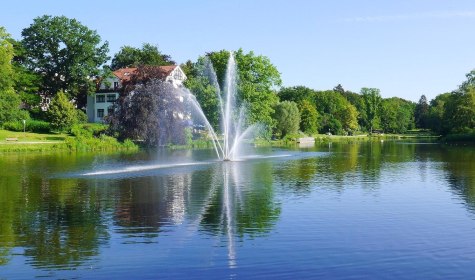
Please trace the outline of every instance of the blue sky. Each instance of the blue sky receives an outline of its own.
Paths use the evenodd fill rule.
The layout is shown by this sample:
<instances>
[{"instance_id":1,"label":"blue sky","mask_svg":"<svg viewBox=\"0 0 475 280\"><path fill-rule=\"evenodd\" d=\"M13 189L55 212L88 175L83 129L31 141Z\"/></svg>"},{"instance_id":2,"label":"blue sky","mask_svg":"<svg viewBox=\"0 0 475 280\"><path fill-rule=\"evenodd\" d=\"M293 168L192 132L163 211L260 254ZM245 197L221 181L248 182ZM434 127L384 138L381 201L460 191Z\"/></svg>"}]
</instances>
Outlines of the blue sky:
<instances>
[{"instance_id":1,"label":"blue sky","mask_svg":"<svg viewBox=\"0 0 475 280\"><path fill-rule=\"evenodd\" d=\"M194 60L206 52L224 49L235 50L239 48L269 57L281 73L284 86L304 85L317 90L331 89L339 83L346 89L358 92L363 87L375 87L380 89L383 97L397 96L416 102L423 93L430 99L441 93L453 90L465 79L465 74L475 67L475 38L473 34L475 26L475 1L471 0L372 0L333 0L322 1L302 0L282 1L276 0L194 1L190 0L174 1L126 1L88 0L78 1L50 0L46 1L8 1L2 4L0 22L14 38L21 39L21 30L29 26L34 18L45 14L65 16L75 18L88 27L97 31L101 37L109 42L111 56L124 45L139 47L145 42L157 45L162 52L171 55L174 60L181 63L189 59Z\"/></svg>"}]
</instances>

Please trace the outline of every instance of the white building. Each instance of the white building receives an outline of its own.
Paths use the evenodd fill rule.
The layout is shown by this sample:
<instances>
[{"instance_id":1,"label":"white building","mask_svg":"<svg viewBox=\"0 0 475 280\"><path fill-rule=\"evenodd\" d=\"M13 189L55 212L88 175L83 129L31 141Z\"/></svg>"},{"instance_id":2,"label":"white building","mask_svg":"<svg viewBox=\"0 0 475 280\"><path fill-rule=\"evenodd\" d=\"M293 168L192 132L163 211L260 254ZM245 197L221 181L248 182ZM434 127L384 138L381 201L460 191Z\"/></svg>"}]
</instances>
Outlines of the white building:
<instances>
[{"instance_id":1,"label":"white building","mask_svg":"<svg viewBox=\"0 0 475 280\"><path fill-rule=\"evenodd\" d=\"M112 77L109 77L101 81L97 92L93 95L87 97L87 111L88 121L98 123L103 122L104 117L105 117L113 112L113 106L119 95L119 93L124 83L128 82L136 72L137 68L123 68L114 71ZM174 87L182 86L183 81L186 80L186 76L181 68L175 64L170 66L158 66L158 69L161 74L161 78L165 81L172 83Z\"/></svg>"}]
</instances>

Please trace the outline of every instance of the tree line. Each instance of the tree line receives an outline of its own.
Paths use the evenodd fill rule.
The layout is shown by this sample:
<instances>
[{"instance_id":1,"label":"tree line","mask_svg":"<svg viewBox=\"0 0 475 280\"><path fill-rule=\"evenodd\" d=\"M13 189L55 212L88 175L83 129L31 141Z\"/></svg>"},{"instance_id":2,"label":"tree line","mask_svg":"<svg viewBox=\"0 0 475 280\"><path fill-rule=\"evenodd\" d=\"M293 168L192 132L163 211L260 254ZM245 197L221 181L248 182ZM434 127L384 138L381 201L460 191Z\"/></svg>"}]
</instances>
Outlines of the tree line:
<instances>
[{"instance_id":1,"label":"tree line","mask_svg":"<svg viewBox=\"0 0 475 280\"><path fill-rule=\"evenodd\" d=\"M358 92L347 91L340 84L329 90L316 90L303 86L283 87L280 73L268 57L239 49L234 54L237 65L237 92L239 101L246 105L250 123L263 123L267 127L266 137L274 136L283 137L301 132L308 135L328 133L340 135L381 132L390 133L404 133L415 128L429 129L439 134L473 133L475 122L475 71L470 72L463 83L453 92L441 94L429 102L423 94L418 103L396 97L382 98L379 88L363 88ZM111 59L107 40L103 41L97 32L86 27L76 20L65 17L44 15L34 19L32 24L21 32L21 40L14 39L0 26L0 126L8 127L8 123L30 118L45 121L56 130L68 130L74 123L86 121L85 110L87 96L94 93L103 78L111 75L112 71L125 67L140 67L145 71L147 66L175 64L171 56L160 52L157 46L145 42L141 47L123 46ZM212 125L219 128L218 104L215 83L224 88L224 76L230 51L222 50L203 54L195 61L190 60L180 66L188 77L185 84L196 96ZM120 123L120 117L112 121L115 135L128 130L132 124ZM48 99L52 101L47 112L41 111L41 103ZM211 80L206 63L212 63L216 74ZM143 132L138 131L133 137L138 137ZM164 86L154 85L158 90Z\"/></svg>"}]
</instances>

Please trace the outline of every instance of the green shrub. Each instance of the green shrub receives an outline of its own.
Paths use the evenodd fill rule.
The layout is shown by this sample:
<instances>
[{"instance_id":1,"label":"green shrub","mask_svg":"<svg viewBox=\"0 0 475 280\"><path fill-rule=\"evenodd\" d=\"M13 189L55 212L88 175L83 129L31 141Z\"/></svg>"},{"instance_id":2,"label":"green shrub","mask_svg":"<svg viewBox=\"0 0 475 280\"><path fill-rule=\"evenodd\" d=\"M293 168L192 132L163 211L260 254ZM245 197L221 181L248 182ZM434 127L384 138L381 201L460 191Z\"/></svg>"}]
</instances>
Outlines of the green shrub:
<instances>
[{"instance_id":1,"label":"green shrub","mask_svg":"<svg viewBox=\"0 0 475 280\"><path fill-rule=\"evenodd\" d=\"M76 124L72 126L70 132L74 137L68 137L65 141L68 148L71 150L83 151L81 150L95 151L116 150L121 149L134 150L139 147L130 140L126 139L123 143L119 142L116 138L106 135L107 125L99 124L88 123L84 124Z\"/></svg>"},{"instance_id":2,"label":"green shrub","mask_svg":"<svg viewBox=\"0 0 475 280\"><path fill-rule=\"evenodd\" d=\"M33 120L29 119L31 120L26 120L25 127L25 131L29 132L42 133L49 133L50 131L50 125L48 122L36 120ZM24 130L24 126L23 121L10 121L12 122L7 122L3 124L3 128L7 130L21 132Z\"/></svg>"},{"instance_id":3,"label":"green shrub","mask_svg":"<svg viewBox=\"0 0 475 280\"><path fill-rule=\"evenodd\" d=\"M47 121L33 120L30 120L26 121L26 130L31 132L40 133L50 133L50 123L46 122Z\"/></svg>"},{"instance_id":4,"label":"green shrub","mask_svg":"<svg viewBox=\"0 0 475 280\"><path fill-rule=\"evenodd\" d=\"M58 131L68 131L74 123L77 123L77 111L74 106L70 101L68 97L64 92L60 91L55 96L51 101L48 111L48 118L51 124L52 128Z\"/></svg>"},{"instance_id":5,"label":"green shrub","mask_svg":"<svg viewBox=\"0 0 475 280\"><path fill-rule=\"evenodd\" d=\"M95 123L86 123L84 124L77 124L73 125L70 131L72 135L77 136L86 136L91 137L95 136L97 137L101 135L106 133L107 129L107 125Z\"/></svg>"},{"instance_id":6,"label":"green shrub","mask_svg":"<svg viewBox=\"0 0 475 280\"><path fill-rule=\"evenodd\" d=\"M76 115L77 123L82 124L83 124L88 122L88 118L86 113L83 111L79 109L76 110Z\"/></svg>"},{"instance_id":7,"label":"green shrub","mask_svg":"<svg viewBox=\"0 0 475 280\"><path fill-rule=\"evenodd\" d=\"M5 130L16 131L23 131L23 123L18 121L9 121L11 122L7 122L3 123L3 127Z\"/></svg>"}]
</instances>

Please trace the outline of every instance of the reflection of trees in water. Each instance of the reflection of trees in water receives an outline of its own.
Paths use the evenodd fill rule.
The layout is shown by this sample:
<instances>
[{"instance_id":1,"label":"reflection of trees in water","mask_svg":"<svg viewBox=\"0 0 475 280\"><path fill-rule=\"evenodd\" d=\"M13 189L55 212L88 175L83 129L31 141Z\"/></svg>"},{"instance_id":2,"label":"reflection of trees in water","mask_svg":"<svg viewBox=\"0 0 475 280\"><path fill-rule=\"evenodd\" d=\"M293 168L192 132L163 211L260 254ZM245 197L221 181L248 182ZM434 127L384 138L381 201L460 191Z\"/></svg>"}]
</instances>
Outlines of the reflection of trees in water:
<instances>
[{"instance_id":1,"label":"reflection of trees in water","mask_svg":"<svg viewBox=\"0 0 475 280\"><path fill-rule=\"evenodd\" d=\"M475 147L455 147L445 146L440 154L442 163L444 163L443 168L448 172L445 179L453 191L459 196L464 199L469 210L475 212Z\"/></svg>"},{"instance_id":2,"label":"reflection of trees in water","mask_svg":"<svg viewBox=\"0 0 475 280\"><path fill-rule=\"evenodd\" d=\"M315 178L315 176L319 171L322 166L318 164L319 160L318 158L306 158L306 159L286 161L275 167L274 173L278 181L287 183L295 192L302 194L310 194L312 182Z\"/></svg>"},{"instance_id":3,"label":"reflection of trees in water","mask_svg":"<svg viewBox=\"0 0 475 280\"><path fill-rule=\"evenodd\" d=\"M186 199L190 190L191 178L191 174L176 174L172 175L123 180L119 183L120 189L119 200L115 209L115 222L122 228L118 231L126 234L147 233L157 233L162 225L171 225L183 222L185 215L185 205ZM147 237L154 237L159 236L155 234Z\"/></svg>"},{"instance_id":4,"label":"reflection of trees in water","mask_svg":"<svg viewBox=\"0 0 475 280\"><path fill-rule=\"evenodd\" d=\"M76 181L62 180L55 185L55 181L48 182L39 180L40 187L32 188L22 197L25 207L20 211L21 219L17 226L18 243L25 248L25 255L31 257L33 266L46 267L53 266L59 268L79 265L99 253L99 246L108 238L107 227L101 210L102 206L100 196L95 195L94 190L82 184L78 186Z\"/></svg>"},{"instance_id":5,"label":"reflection of trees in water","mask_svg":"<svg viewBox=\"0 0 475 280\"><path fill-rule=\"evenodd\" d=\"M283 163L275 168L274 174L281 182L285 182L288 187L296 194L309 194L313 187L331 188L338 192L355 183L361 184L361 186L370 190L379 185L381 172L389 164L394 172L403 167L397 164L413 160L415 152L415 145L402 145L392 141L383 142L377 141L370 142L317 144L317 150L324 152L329 152L329 154L321 156L288 161Z\"/></svg>"},{"instance_id":6,"label":"reflection of trees in water","mask_svg":"<svg viewBox=\"0 0 475 280\"><path fill-rule=\"evenodd\" d=\"M254 235L268 232L272 227L280 214L280 207L274 200L274 196L272 172L272 166L265 162L253 164L234 162L229 162L215 165L211 173L207 173L205 179L199 178L200 182L209 182L209 184L195 184L199 187L207 186L208 190L204 190L209 201L204 200L201 207L204 211L200 213L200 209L191 215L200 219L200 223L203 228L215 235L221 233L225 233L229 226L233 227L233 233L242 236L245 234Z\"/></svg>"},{"instance_id":7,"label":"reflection of trees in water","mask_svg":"<svg viewBox=\"0 0 475 280\"><path fill-rule=\"evenodd\" d=\"M0 177L0 210L2 214L0 218L0 265L5 264L9 261L12 247L25 247L24 254L31 266L45 268L66 269L83 265L100 254L100 247L108 242L110 226L113 220L115 232L133 241L147 241L151 238L156 238L164 225L172 226L186 221L197 230L206 231L219 238L225 238L230 252L234 252L234 237L247 235L252 236L268 233L280 215L280 206L274 200L272 164L268 162L235 162L214 164L208 169L201 169L180 174L165 174L154 176L114 180L49 178L49 173L42 170L51 170L60 172L77 168L81 163L78 159L59 156L58 160L53 157L32 157L13 159L23 162L14 164L9 160L0 160L0 168L7 172ZM85 161L90 163L91 157Z\"/></svg>"},{"instance_id":8,"label":"reflection of trees in water","mask_svg":"<svg viewBox=\"0 0 475 280\"><path fill-rule=\"evenodd\" d=\"M14 183L18 180L15 176L6 174L0 178L0 241L0 266L6 264L10 259L10 250L14 247L16 239L16 235L14 231L14 221L18 214L16 206L16 202L19 198L21 189Z\"/></svg>"},{"instance_id":9,"label":"reflection of trees in water","mask_svg":"<svg viewBox=\"0 0 475 280\"><path fill-rule=\"evenodd\" d=\"M0 210L2 214L0 218L0 264L7 264L10 247L21 246L25 248L24 254L33 266L65 268L72 266L76 266L98 254L98 249L102 241L107 239L107 233L101 213L103 204L98 193L83 184L78 184L77 180L54 180L45 178L44 170L63 170L78 164L78 157L36 154L15 154L2 156L0 160L0 169L2 173L0 180Z\"/></svg>"},{"instance_id":10,"label":"reflection of trees in water","mask_svg":"<svg viewBox=\"0 0 475 280\"><path fill-rule=\"evenodd\" d=\"M228 263L230 268L236 267L235 236L257 236L269 232L280 214L280 206L274 200L272 169L271 165L267 163L260 163L252 164L236 162L225 162L216 165L204 178L199 179L198 187L206 186L207 190L200 192L202 204L191 215L192 224L199 226L215 236L225 238L228 252Z\"/></svg>"}]
</instances>

